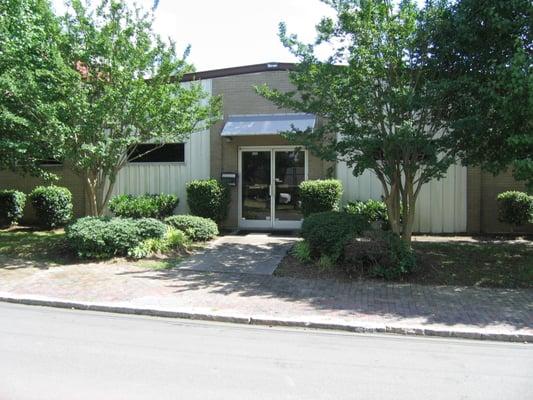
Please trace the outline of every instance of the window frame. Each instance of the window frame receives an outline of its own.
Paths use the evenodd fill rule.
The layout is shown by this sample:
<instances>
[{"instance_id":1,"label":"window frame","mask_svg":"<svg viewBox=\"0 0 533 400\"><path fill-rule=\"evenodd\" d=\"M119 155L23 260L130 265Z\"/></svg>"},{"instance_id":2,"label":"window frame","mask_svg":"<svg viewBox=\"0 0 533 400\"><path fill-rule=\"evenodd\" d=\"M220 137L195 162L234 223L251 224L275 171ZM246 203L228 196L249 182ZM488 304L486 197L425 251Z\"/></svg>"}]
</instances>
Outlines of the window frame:
<instances>
[{"instance_id":1,"label":"window frame","mask_svg":"<svg viewBox=\"0 0 533 400\"><path fill-rule=\"evenodd\" d=\"M173 144L183 144L183 161L150 161L142 162L134 160L135 161L127 161L127 165L163 165L161 164L168 165L185 165L187 162L187 142L167 142L162 145ZM158 145L153 143L141 143L138 145Z\"/></svg>"}]
</instances>

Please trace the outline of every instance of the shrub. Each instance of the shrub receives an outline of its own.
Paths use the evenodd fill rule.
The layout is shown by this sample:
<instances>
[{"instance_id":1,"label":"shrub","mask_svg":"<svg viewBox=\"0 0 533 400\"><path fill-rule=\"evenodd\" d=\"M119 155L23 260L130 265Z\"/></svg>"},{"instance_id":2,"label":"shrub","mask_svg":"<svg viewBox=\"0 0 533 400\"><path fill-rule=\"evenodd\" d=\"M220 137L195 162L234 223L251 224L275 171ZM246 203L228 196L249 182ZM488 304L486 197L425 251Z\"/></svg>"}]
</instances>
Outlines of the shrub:
<instances>
[{"instance_id":1,"label":"shrub","mask_svg":"<svg viewBox=\"0 0 533 400\"><path fill-rule=\"evenodd\" d=\"M154 219L133 219L101 217L85 217L77 220L66 228L66 236L68 244L75 250L80 257L85 258L102 258L127 255L129 251L146 239L163 237L168 228L162 222Z\"/></svg>"},{"instance_id":2,"label":"shrub","mask_svg":"<svg viewBox=\"0 0 533 400\"><path fill-rule=\"evenodd\" d=\"M217 223L221 223L226 217L230 199L230 194L229 187L221 183L214 179L207 179L205 180L195 180L188 183L186 188L187 192L187 200L190 211L193 215L211 219Z\"/></svg>"},{"instance_id":3,"label":"shrub","mask_svg":"<svg viewBox=\"0 0 533 400\"><path fill-rule=\"evenodd\" d=\"M179 200L177 196L170 194L147 194L139 196L129 195L120 195L113 197L109 203L109 209L116 217L131 218L154 218L163 219L173 214L174 210L179 205Z\"/></svg>"},{"instance_id":4,"label":"shrub","mask_svg":"<svg viewBox=\"0 0 533 400\"><path fill-rule=\"evenodd\" d=\"M416 265L416 260L414 254L407 244L401 240L400 236L390 231L370 231L364 233L362 237L353 238L345 244L344 253L344 264L345 268L349 273L359 269L368 269L372 275L389 280L398 279L412 272Z\"/></svg>"},{"instance_id":5,"label":"shrub","mask_svg":"<svg viewBox=\"0 0 533 400\"><path fill-rule=\"evenodd\" d=\"M304 218L314 213L337 210L342 194L342 185L340 181L331 179L329 180L311 180L303 181L299 186L299 191L301 202L301 207Z\"/></svg>"},{"instance_id":6,"label":"shrub","mask_svg":"<svg viewBox=\"0 0 533 400\"><path fill-rule=\"evenodd\" d=\"M367 219L371 223L380 223L382 229L385 230L391 229L388 222L388 217L386 204L383 202L370 199L366 201L360 201L350 202L344 207L344 211L350 214L359 215Z\"/></svg>"},{"instance_id":7,"label":"shrub","mask_svg":"<svg viewBox=\"0 0 533 400\"><path fill-rule=\"evenodd\" d=\"M193 241L207 241L215 237L219 233L218 228L216 223L209 219L190 215L174 215L166 219L165 222L169 225L184 232Z\"/></svg>"},{"instance_id":8,"label":"shrub","mask_svg":"<svg viewBox=\"0 0 533 400\"><path fill-rule=\"evenodd\" d=\"M528 222L533 222L533 197L525 193L517 191L508 191L502 193L497 196L498 210L498 221L518 226L524 225Z\"/></svg>"},{"instance_id":9,"label":"shrub","mask_svg":"<svg viewBox=\"0 0 533 400\"><path fill-rule=\"evenodd\" d=\"M291 254L298 260L303 263L307 263L311 261L311 249L308 243L304 240L296 243L291 250Z\"/></svg>"},{"instance_id":10,"label":"shrub","mask_svg":"<svg viewBox=\"0 0 533 400\"><path fill-rule=\"evenodd\" d=\"M26 201L26 195L20 191L14 190L0 190L0 226L10 226L18 222L23 215L23 211Z\"/></svg>"},{"instance_id":11,"label":"shrub","mask_svg":"<svg viewBox=\"0 0 533 400\"><path fill-rule=\"evenodd\" d=\"M309 245L312 253L314 257L328 256L334 263L342 254L344 244L355 235L359 234L369 228L369 223L363 217L336 211L330 211L313 214L304 219L302 226L301 235Z\"/></svg>"},{"instance_id":12,"label":"shrub","mask_svg":"<svg viewBox=\"0 0 533 400\"><path fill-rule=\"evenodd\" d=\"M160 238L152 238L146 239L128 251L128 256L137 259L148 257L158 253L163 253L175 250L181 250L186 248L189 240L185 234L185 233L169 226L164 236Z\"/></svg>"},{"instance_id":13,"label":"shrub","mask_svg":"<svg viewBox=\"0 0 533 400\"><path fill-rule=\"evenodd\" d=\"M35 209L37 218L40 225L47 228L54 228L63 226L69 222L72 217L73 213L72 195L68 188L55 186L39 186L34 189L29 196L31 203Z\"/></svg>"}]
</instances>

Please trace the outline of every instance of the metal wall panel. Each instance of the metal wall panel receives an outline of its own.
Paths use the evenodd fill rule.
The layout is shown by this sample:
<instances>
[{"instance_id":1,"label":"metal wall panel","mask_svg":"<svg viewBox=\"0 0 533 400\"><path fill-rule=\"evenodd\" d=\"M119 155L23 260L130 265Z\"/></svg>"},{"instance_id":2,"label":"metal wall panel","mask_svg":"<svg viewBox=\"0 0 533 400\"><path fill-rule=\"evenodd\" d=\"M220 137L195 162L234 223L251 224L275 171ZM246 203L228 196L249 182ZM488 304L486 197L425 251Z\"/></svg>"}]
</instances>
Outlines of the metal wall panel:
<instances>
[{"instance_id":1,"label":"metal wall panel","mask_svg":"<svg viewBox=\"0 0 533 400\"><path fill-rule=\"evenodd\" d=\"M465 232L467 220L466 215L467 190L466 167L459 165L452 165L443 179L431 181L423 186L420 192L415 211L415 232L428 233L444 233ZM336 173L338 178L343 184L344 191L342 200L344 205L350 201L371 199L380 200L383 192L380 182L372 172L366 171L360 176L354 177L351 169L347 167L345 162L337 163Z\"/></svg>"},{"instance_id":2,"label":"metal wall panel","mask_svg":"<svg viewBox=\"0 0 533 400\"><path fill-rule=\"evenodd\" d=\"M195 179L206 179L210 177L210 134L208 129L204 131L193 133L185 145L185 162L181 163L165 162L145 163L130 163L119 172L112 195L123 194L139 195L148 193L153 194L176 194L180 200L176 213L187 213L186 183ZM206 92L211 93L211 80L205 80L200 82Z\"/></svg>"}]
</instances>

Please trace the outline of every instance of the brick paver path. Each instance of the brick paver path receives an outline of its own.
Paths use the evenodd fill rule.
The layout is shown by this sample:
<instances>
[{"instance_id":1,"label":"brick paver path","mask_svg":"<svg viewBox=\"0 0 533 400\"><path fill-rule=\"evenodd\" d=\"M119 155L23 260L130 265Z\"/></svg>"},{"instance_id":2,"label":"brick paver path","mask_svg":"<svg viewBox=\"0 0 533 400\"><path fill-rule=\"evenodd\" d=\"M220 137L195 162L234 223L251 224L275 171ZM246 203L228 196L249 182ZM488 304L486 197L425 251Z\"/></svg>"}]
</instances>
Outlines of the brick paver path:
<instances>
[{"instance_id":1,"label":"brick paver path","mask_svg":"<svg viewBox=\"0 0 533 400\"><path fill-rule=\"evenodd\" d=\"M533 335L533 290L515 290L424 286L418 285L363 282L346 283L326 280L316 281L261 275L174 270L158 271L144 269L129 263L93 263L57 266L0 259L0 297L16 296L111 304L121 306L238 317L292 321L303 321L320 324L335 324L358 327L418 330L448 330L452 336L455 332L471 332L473 336L486 334L517 335Z\"/></svg>"}]
</instances>

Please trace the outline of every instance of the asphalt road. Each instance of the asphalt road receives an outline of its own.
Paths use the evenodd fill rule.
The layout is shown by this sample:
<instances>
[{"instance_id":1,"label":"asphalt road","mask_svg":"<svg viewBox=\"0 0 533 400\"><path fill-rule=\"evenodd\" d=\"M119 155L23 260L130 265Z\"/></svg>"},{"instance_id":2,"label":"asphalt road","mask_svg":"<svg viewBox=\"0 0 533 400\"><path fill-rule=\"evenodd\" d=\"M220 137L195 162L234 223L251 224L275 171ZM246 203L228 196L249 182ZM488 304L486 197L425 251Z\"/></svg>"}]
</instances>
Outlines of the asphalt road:
<instances>
[{"instance_id":1,"label":"asphalt road","mask_svg":"<svg viewBox=\"0 0 533 400\"><path fill-rule=\"evenodd\" d=\"M38 400L115 399L248 399L410 399L491 399L506 400L533 399L533 345L378 335L361 335L305 330L254 327L37 307L0 303L0 400L34 399Z\"/></svg>"}]
</instances>

